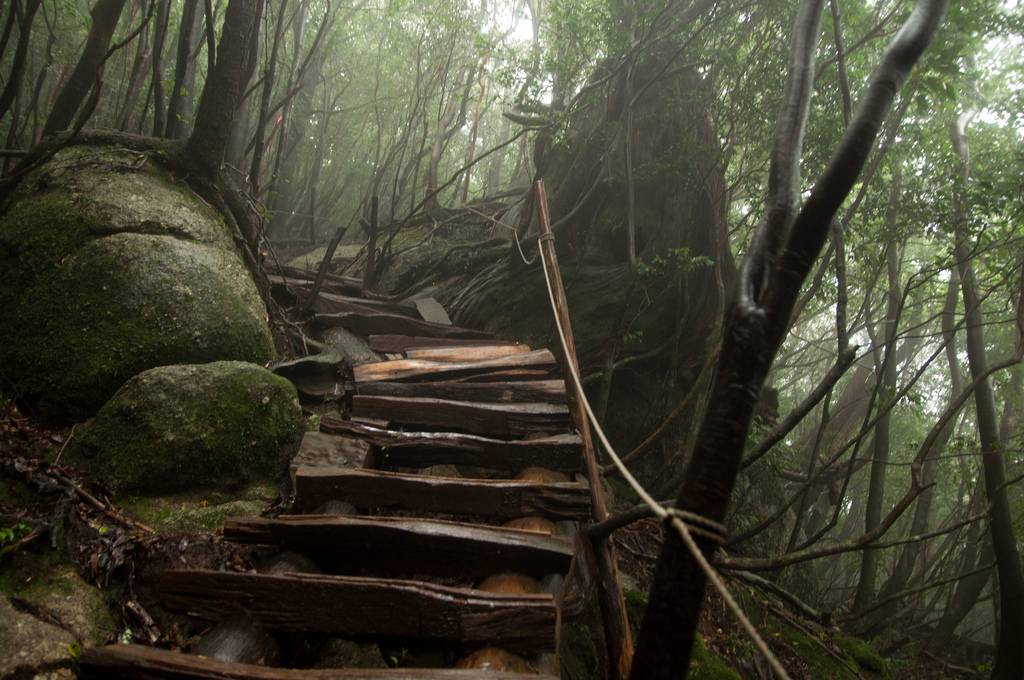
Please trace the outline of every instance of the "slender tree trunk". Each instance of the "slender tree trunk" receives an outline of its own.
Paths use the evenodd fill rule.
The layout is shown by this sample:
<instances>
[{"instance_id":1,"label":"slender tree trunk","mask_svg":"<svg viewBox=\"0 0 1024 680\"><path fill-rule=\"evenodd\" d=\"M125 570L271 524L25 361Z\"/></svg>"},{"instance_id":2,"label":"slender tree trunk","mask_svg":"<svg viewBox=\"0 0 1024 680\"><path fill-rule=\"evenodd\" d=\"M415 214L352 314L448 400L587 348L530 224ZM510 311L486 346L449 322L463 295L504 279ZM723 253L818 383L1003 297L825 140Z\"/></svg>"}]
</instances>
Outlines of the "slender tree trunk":
<instances>
[{"instance_id":1,"label":"slender tree trunk","mask_svg":"<svg viewBox=\"0 0 1024 680\"><path fill-rule=\"evenodd\" d=\"M178 36L174 84L170 95L166 120L165 136L169 138L180 138L184 136L192 115L192 92L195 70L195 61L191 58L201 15L199 11L199 0L184 0Z\"/></svg>"},{"instance_id":2,"label":"slender tree trunk","mask_svg":"<svg viewBox=\"0 0 1024 680\"><path fill-rule=\"evenodd\" d=\"M888 287L886 317L883 324L885 343L884 359L881 369L879 391L882 396L878 407L885 410L874 427L873 449L868 500L865 517L865 532L872 532L882 521L885 493L885 482L890 452L890 436L891 410L887 408L894 397L897 377L896 338L901 299L899 275L899 260L896 240L892 239L887 243L886 258L888 277ZM874 599L880 553L878 549L867 549L862 552L860 576L853 607L854 611L860 611L868 607ZM899 197L898 181L892 193L887 224L889 230L895 226L895 218Z\"/></svg>"},{"instance_id":3,"label":"slender tree trunk","mask_svg":"<svg viewBox=\"0 0 1024 680\"><path fill-rule=\"evenodd\" d=\"M1006 484L1005 451L999 436L1000 427L991 380L986 378L974 391L977 428L981 443L982 465L989 506L989 527L999 582L999 610L998 645L992 678L999 680L1018 680L1024 676L1024 572L1016 540ZM977 293L972 255L968 246L966 228L967 209L963 192L970 178L969 151L966 128L969 114L960 115L952 130L953 144L961 160L961 186L955 196L955 253L960 273L966 318L966 345L971 375L976 379L986 374L988 366L984 334L984 322L980 299Z\"/></svg>"},{"instance_id":4,"label":"slender tree trunk","mask_svg":"<svg viewBox=\"0 0 1024 680\"><path fill-rule=\"evenodd\" d=\"M951 419L943 429L929 452L922 469L922 484L927 487L917 499L908 536L917 536L926 533L930 524L931 510L935 496L935 484L939 466L939 457L955 430L957 419ZM955 316L959 294L959 277L955 269L950 275L945 306L942 315L942 331L946 344L946 355L951 381L950 400L963 391L963 379L960 368L954 335L955 331ZM918 541L909 544L903 549L891 576L880 590L879 599L884 599L905 589L924 554L925 542ZM885 622L895 610L896 602L889 606L883 607L875 617L878 622ZM974 569L972 565L967 567L966 572Z\"/></svg>"},{"instance_id":5,"label":"slender tree trunk","mask_svg":"<svg viewBox=\"0 0 1024 680\"><path fill-rule=\"evenodd\" d=\"M149 66L149 61L151 54L148 30L143 32L139 35L134 58L121 108L118 125L121 130L128 130L131 126L132 118L140 91L144 80L143 74ZM144 0L142 0L142 7L146 6Z\"/></svg>"},{"instance_id":6,"label":"slender tree trunk","mask_svg":"<svg viewBox=\"0 0 1024 680\"><path fill-rule=\"evenodd\" d=\"M73 72L62 88L44 127L42 135L47 136L67 129L72 123L80 107L93 86L104 61L126 0L97 0L91 12L92 22L85 46Z\"/></svg>"},{"instance_id":7,"label":"slender tree trunk","mask_svg":"<svg viewBox=\"0 0 1024 680\"><path fill-rule=\"evenodd\" d=\"M288 0L281 0L278 20L276 24L271 49L264 72L259 112L257 116L252 162L249 173L249 181L254 193L258 193L260 186L260 176L265 148L265 134L276 76L279 49L285 24L285 17Z\"/></svg>"},{"instance_id":8,"label":"slender tree trunk","mask_svg":"<svg viewBox=\"0 0 1024 680\"><path fill-rule=\"evenodd\" d=\"M10 72L6 83L0 95L0 121L5 116L15 99L21 93L21 86L24 79L32 26L35 15L41 4L42 0L26 0L26 4L22 9L19 25L19 35ZM11 129L16 127L12 120ZM13 5L10 12L14 12Z\"/></svg>"},{"instance_id":9,"label":"slender tree trunk","mask_svg":"<svg viewBox=\"0 0 1024 680\"><path fill-rule=\"evenodd\" d=\"M163 79L163 56L169 24L169 16L171 0L159 0L158 8L153 28L152 76L151 76L154 118L152 132L153 137L164 137L166 122L166 101Z\"/></svg>"},{"instance_id":10,"label":"slender tree trunk","mask_svg":"<svg viewBox=\"0 0 1024 680\"><path fill-rule=\"evenodd\" d=\"M258 31L262 0L230 0L227 7L214 71L209 74L200 99L194 128L186 146L186 157L205 179L212 180L218 176L234 121L237 107L254 65L253 53L257 43L254 36Z\"/></svg>"}]
</instances>

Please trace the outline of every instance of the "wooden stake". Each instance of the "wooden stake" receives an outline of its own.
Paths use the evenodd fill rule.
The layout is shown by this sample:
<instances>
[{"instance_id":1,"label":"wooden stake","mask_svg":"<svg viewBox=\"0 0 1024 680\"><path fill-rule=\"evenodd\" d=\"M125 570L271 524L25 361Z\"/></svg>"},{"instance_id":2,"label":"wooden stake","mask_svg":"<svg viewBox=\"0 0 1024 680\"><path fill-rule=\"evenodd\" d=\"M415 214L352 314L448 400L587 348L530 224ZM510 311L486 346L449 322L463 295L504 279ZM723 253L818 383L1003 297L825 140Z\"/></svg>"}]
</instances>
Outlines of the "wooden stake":
<instances>
[{"instance_id":1,"label":"wooden stake","mask_svg":"<svg viewBox=\"0 0 1024 680\"><path fill-rule=\"evenodd\" d=\"M612 544L606 537L595 541L593 546L598 575L597 579L599 600L609 661L609 679L620 680L628 677L632 661L633 645L622 592L621 582ZM538 180L534 186L539 228L538 244L544 255L543 261L551 282L556 311L565 336L568 354L562 358L564 375L569 376L570 369L580 372L563 283L558 264L543 180ZM586 473L591 490L591 501L595 520L599 523L608 517L599 465L591 434L589 422L581 398L571 381L567 380L567 395L572 417L582 439Z\"/></svg>"}]
</instances>

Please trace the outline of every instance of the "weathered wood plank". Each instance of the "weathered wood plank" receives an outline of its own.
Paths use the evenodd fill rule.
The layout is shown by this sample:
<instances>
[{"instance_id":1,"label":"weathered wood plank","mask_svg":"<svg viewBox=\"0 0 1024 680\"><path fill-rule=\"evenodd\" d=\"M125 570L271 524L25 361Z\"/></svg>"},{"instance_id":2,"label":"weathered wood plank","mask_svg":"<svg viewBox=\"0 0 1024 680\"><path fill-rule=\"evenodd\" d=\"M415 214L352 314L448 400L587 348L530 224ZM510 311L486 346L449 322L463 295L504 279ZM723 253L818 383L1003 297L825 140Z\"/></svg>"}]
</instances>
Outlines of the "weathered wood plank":
<instances>
[{"instance_id":1,"label":"weathered wood plank","mask_svg":"<svg viewBox=\"0 0 1024 680\"><path fill-rule=\"evenodd\" d=\"M450 478L379 471L320 467L300 467L295 474L296 508L302 511L311 510L332 499L344 500L360 509L375 507L395 507L412 510L506 518L539 515L558 520L586 520L590 518L589 488L583 483L539 483L509 480Z\"/></svg>"},{"instance_id":2,"label":"weathered wood plank","mask_svg":"<svg viewBox=\"0 0 1024 680\"><path fill-rule=\"evenodd\" d=\"M454 379L455 382L490 382L513 381L535 381L548 379L554 371L550 368L535 369L525 368L514 368L510 369L484 372L477 374L470 374L460 377Z\"/></svg>"},{"instance_id":3,"label":"weathered wood plank","mask_svg":"<svg viewBox=\"0 0 1024 680\"><path fill-rule=\"evenodd\" d=\"M555 366L555 358L549 350L543 349L496 358L463 362L450 362L410 359L364 364L354 368L355 382L386 381L429 380L450 379L468 375L513 369L549 369Z\"/></svg>"},{"instance_id":4,"label":"weathered wood plank","mask_svg":"<svg viewBox=\"0 0 1024 680\"><path fill-rule=\"evenodd\" d=\"M269 630L327 634L344 637L365 636L394 636L468 644L485 642L508 650L532 653L552 651L555 645L556 607L551 594L509 595L449 587L418 581L294 573L277 575L199 570L167 570L160 575L159 591L167 608L214 621L243 609Z\"/></svg>"},{"instance_id":5,"label":"weathered wood plank","mask_svg":"<svg viewBox=\"0 0 1024 680\"><path fill-rule=\"evenodd\" d=\"M495 338L483 339L451 338L386 334L373 334L367 338L370 348L377 352L388 353L402 353L411 348L486 345L500 344L515 345L515 341L508 341Z\"/></svg>"},{"instance_id":6,"label":"weathered wood plank","mask_svg":"<svg viewBox=\"0 0 1024 680\"><path fill-rule=\"evenodd\" d=\"M203 657L136 645L118 644L84 650L79 662L80 678L87 680L475 680L557 680L554 676L526 675L518 673L475 670L402 668L390 669L285 669L246 664L227 663Z\"/></svg>"},{"instance_id":7,"label":"weathered wood plank","mask_svg":"<svg viewBox=\"0 0 1024 680\"><path fill-rule=\"evenodd\" d=\"M577 434L566 434L523 440L501 440L470 435L442 432L398 432L325 415L321 422L321 430L359 438L383 448L379 463L398 467L423 468L441 464L466 465L511 472L517 472L528 467L541 467L566 472L579 472L582 468L582 442Z\"/></svg>"},{"instance_id":8,"label":"weathered wood plank","mask_svg":"<svg viewBox=\"0 0 1024 680\"><path fill-rule=\"evenodd\" d=\"M316 272L293 267L281 266L278 274L268 274L269 281L274 289L309 289L313 286ZM362 281L351 277L342 277L327 273L320 290L341 294L362 295Z\"/></svg>"},{"instance_id":9,"label":"weathered wood plank","mask_svg":"<svg viewBox=\"0 0 1024 680\"><path fill-rule=\"evenodd\" d=\"M290 463L290 469L293 475L300 467L315 468L325 467L330 469L349 468L363 468L370 446L366 441L358 438L331 434L323 432L305 432L297 453Z\"/></svg>"},{"instance_id":10,"label":"weathered wood plank","mask_svg":"<svg viewBox=\"0 0 1024 680\"><path fill-rule=\"evenodd\" d=\"M461 401L506 402L545 402L562 404L566 403L566 388L563 380L554 380L468 383L460 382L374 382L362 383L357 386L357 394L372 396L411 397L446 399Z\"/></svg>"},{"instance_id":11,"label":"weathered wood plank","mask_svg":"<svg viewBox=\"0 0 1024 680\"><path fill-rule=\"evenodd\" d=\"M464 362L491 359L530 352L531 348L527 345L519 344L496 344L492 345L459 346L424 348L411 348L406 350L405 356L410 359L422 359L436 361Z\"/></svg>"},{"instance_id":12,"label":"weathered wood plank","mask_svg":"<svg viewBox=\"0 0 1024 680\"><path fill-rule=\"evenodd\" d=\"M488 339L494 335L487 332L418 320L402 315L377 312L375 313L354 313L316 314L313 319L314 325L321 328L339 325L363 336L382 334L417 335L437 337L475 339Z\"/></svg>"},{"instance_id":13,"label":"weathered wood plank","mask_svg":"<svg viewBox=\"0 0 1024 680\"><path fill-rule=\"evenodd\" d=\"M505 438L542 434L564 433L569 431L569 414L567 405L537 402L533 403L484 403L427 398L354 395L352 405L352 416L384 420L390 423L426 429L438 429Z\"/></svg>"},{"instance_id":14,"label":"weathered wood plank","mask_svg":"<svg viewBox=\"0 0 1024 680\"><path fill-rule=\"evenodd\" d=\"M329 314L353 312L360 313L384 313L405 316L417 320L424 320L416 306L411 303L406 304L381 301L326 292L321 292L310 308L315 313Z\"/></svg>"},{"instance_id":15,"label":"weathered wood plank","mask_svg":"<svg viewBox=\"0 0 1024 680\"><path fill-rule=\"evenodd\" d=\"M285 515L274 519L264 518L228 519L224 525L224 538L235 542L274 545L331 560L339 569L370 568L396 574L417 573L443 576L482 577L497 572L511 570L539 576L551 573L566 573L572 557L572 544L564 539L504 528L448 521L403 518L312 515Z\"/></svg>"}]
</instances>

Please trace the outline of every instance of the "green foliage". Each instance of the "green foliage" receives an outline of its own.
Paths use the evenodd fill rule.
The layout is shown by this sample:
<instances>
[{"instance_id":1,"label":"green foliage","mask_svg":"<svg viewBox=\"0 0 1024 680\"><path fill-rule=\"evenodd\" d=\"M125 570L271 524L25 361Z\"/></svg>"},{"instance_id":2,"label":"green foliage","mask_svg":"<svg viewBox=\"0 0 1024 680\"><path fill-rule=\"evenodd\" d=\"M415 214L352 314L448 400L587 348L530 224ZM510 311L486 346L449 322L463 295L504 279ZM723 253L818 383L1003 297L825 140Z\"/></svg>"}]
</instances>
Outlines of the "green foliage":
<instances>
[{"instance_id":1,"label":"green foliage","mask_svg":"<svg viewBox=\"0 0 1024 680\"><path fill-rule=\"evenodd\" d=\"M4 551L3 549L15 543L31 532L31 526L23 522L17 522L19 523L0 525L0 556Z\"/></svg>"}]
</instances>

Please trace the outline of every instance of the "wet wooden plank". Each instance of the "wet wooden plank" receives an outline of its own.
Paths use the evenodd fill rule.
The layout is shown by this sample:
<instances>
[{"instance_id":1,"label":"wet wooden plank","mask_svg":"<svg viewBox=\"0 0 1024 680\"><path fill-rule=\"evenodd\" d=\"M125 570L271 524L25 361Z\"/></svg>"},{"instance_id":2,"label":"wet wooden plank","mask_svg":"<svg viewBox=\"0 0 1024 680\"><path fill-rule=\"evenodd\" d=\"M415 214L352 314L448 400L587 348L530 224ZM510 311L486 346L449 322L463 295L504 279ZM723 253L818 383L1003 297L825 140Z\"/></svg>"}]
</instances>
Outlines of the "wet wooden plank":
<instances>
[{"instance_id":1,"label":"wet wooden plank","mask_svg":"<svg viewBox=\"0 0 1024 680\"><path fill-rule=\"evenodd\" d=\"M582 468L582 442L577 434L564 434L547 437L518 440L503 440L445 432L400 432L326 416L321 421L321 430L359 438L383 448L378 459L382 465L399 467L422 468L445 464L473 466L516 473L526 467L541 467L566 472L579 472Z\"/></svg>"},{"instance_id":2,"label":"wet wooden plank","mask_svg":"<svg viewBox=\"0 0 1024 680\"><path fill-rule=\"evenodd\" d=\"M481 577L503 571L518 571L537 576L566 572L572 557L572 544L568 540L529 532L468 523L408 518L319 515L287 515L274 518L228 519L224 525L224 538L233 542L273 545L328 560L339 570L372 569L377 573L406 574L411 573L458 577Z\"/></svg>"},{"instance_id":3,"label":"wet wooden plank","mask_svg":"<svg viewBox=\"0 0 1024 680\"><path fill-rule=\"evenodd\" d=\"M453 346L491 345L496 344L517 344L512 341L507 341L494 338L480 339L435 337L393 334L373 334L368 337L369 346L375 351L386 353L402 353L411 348L419 348Z\"/></svg>"},{"instance_id":4,"label":"wet wooden plank","mask_svg":"<svg viewBox=\"0 0 1024 680\"><path fill-rule=\"evenodd\" d=\"M326 634L344 637L367 636L392 636L470 644L486 643L513 651L532 653L553 651L555 643L556 607L551 594L507 595L443 586L421 581L292 573L281 575L195 570L167 570L161 574L159 588L162 599L167 608L214 621L243 610L269 630Z\"/></svg>"},{"instance_id":5,"label":"wet wooden plank","mask_svg":"<svg viewBox=\"0 0 1024 680\"><path fill-rule=\"evenodd\" d=\"M287 266L283 266L278 269L278 274L268 274L269 281L274 290L301 289L311 289L317 272ZM362 295L362 281L351 277L342 277L335 275L327 274L321 287L322 291L358 296Z\"/></svg>"},{"instance_id":6,"label":"wet wooden plank","mask_svg":"<svg viewBox=\"0 0 1024 680\"><path fill-rule=\"evenodd\" d=\"M372 382L362 383L357 386L357 394L373 396L413 397L448 399L459 401L508 402L545 402L562 404L566 403L566 390L564 381L556 380L493 382Z\"/></svg>"},{"instance_id":7,"label":"wet wooden plank","mask_svg":"<svg viewBox=\"0 0 1024 680\"><path fill-rule=\"evenodd\" d=\"M312 510L328 500L343 500L360 509L375 507L395 507L410 510L507 518L539 515L558 520L588 520L591 515L589 488L584 483L540 483L509 480L450 478L367 470L300 467L295 473L296 508L301 511Z\"/></svg>"},{"instance_id":8,"label":"wet wooden plank","mask_svg":"<svg viewBox=\"0 0 1024 680\"><path fill-rule=\"evenodd\" d=\"M410 359L363 364L354 369L354 377L357 383L375 381L436 380L450 379L476 374L484 374L511 369L546 370L553 368L556 364L554 355L548 350L543 349L484 360L460 362L450 362Z\"/></svg>"},{"instance_id":9,"label":"wet wooden plank","mask_svg":"<svg viewBox=\"0 0 1024 680\"><path fill-rule=\"evenodd\" d=\"M85 650L79 660L80 678L87 680L473 680L479 678L483 680L558 680L553 676L477 670L400 668L392 669L283 669L247 664L227 663L204 657L137 645L117 644Z\"/></svg>"},{"instance_id":10,"label":"wet wooden plank","mask_svg":"<svg viewBox=\"0 0 1024 680\"><path fill-rule=\"evenodd\" d=\"M402 315L379 312L371 313L354 313L318 314L313 317L314 325L321 328L339 325L363 336L382 334L414 335L449 338L480 339L489 339L494 335L487 332L418 320Z\"/></svg>"},{"instance_id":11,"label":"wet wooden plank","mask_svg":"<svg viewBox=\"0 0 1024 680\"><path fill-rule=\"evenodd\" d=\"M352 401L352 416L383 420L390 423L424 429L439 429L495 437L508 438L568 432L570 428L568 407L564 404L538 403L484 403L427 398L356 395Z\"/></svg>"},{"instance_id":12,"label":"wet wooden plank","mask_svg":"<svg viewBox=\"0 0 1024 680\"><path fill-rule=\"evenodd\" d=\"M207 657L132 644L113 644L103 647L86 649L79 660L80 678L87 680L334 680L474 680L557 680L555 676L491 671L446 669L292 669L270 668L248 664L227 664Z\"/></svg>"},{"instance_id":13,"label":"wet wooden plank","mask_svg":"<svg viewBox=\"0 0 1024 680\"><path fill-rule=\"evenodd\" d=\"M303 436L298 452L289 464L293 475L300 467L315 468L325 467L330 469L349 468L363 468L370 446L367 442L361 439L320 432L306 432Z\"/></svg>"},{"instance_id":14,"label":"wet wooden plank","mask_svg":"<svg viewBox=\"0 0 1024 680\"><path fill-rule=\"evenodd\" d=\"M555 371L551 368L532 369L526 368L516 368L465 375L454 379L457 382L490 382L513 381L531 381L544 380L550 378Z\"/></svg>"},{"instance_id":15,"label":"wet wooden plank","mask_svg":"<svg viewBox=\"0 0 1024 680\"><path fill-rule=\"evenodd\" d=\"M519 344L497 344L493 345L459 346L427 348L411 348L405 351L406 358L413 359L422 359L436 361L445 361L460 362L484 360L526 353L531 351L530 346Z\"/></svg>"},{"instance_id":16,"label":"wet wooden plank","mask_svg":"<svg viewBox=\"0 0 1024 680\"><path fill-rule=\"evenodd\" d=\"M394 303L358 297L348 296L325 292L321 292L311 306L312 312L327 314L354 312L371 314L380 312L390 314L396 314L418 320L424 320L415 306L411 304Z\"/></svg>"}]
</instances>

